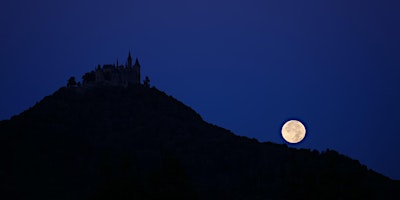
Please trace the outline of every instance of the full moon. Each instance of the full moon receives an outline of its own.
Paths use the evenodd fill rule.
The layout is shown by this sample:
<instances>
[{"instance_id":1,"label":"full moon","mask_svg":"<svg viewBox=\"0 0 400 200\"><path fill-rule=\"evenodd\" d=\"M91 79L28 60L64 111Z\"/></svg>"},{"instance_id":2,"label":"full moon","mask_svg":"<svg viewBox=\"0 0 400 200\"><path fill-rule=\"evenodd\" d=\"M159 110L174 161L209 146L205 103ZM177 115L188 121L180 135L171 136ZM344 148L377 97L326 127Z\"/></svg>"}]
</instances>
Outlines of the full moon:
<instances>
[{"instance_id":1,"label":"full moon","mask_svg":"<svg viewBox=\"0 0 400 200\"><path fill-rule=\"evenodd\" d=\"M305 126L299 121L297 120L289 120L282 126L281 133L283 138L289 143L298 143L304 139L306 132Z\"/></svg>"}]
</instances>

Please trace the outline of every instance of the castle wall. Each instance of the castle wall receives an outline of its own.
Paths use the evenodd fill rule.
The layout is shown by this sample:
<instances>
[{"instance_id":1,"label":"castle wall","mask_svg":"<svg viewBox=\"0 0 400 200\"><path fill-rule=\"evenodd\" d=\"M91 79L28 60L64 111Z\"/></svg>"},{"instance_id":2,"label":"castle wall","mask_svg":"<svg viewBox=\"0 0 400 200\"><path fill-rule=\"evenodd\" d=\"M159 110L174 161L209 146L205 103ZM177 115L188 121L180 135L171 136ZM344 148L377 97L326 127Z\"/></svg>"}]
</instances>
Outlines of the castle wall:
<instances>
[{"instance_id":1,"label":"castle wall","mask_svg":"<svg viewBox=\"0 0 400 200\"><path fill-rule=\"evenodd\" d=\"M119 66L109 64L103 65L103 67L98 66L95 70L86 74L94 74L89 77L95 77L88 80L83 80L84 84L88 85L97 84L103 85L124 86L131 85L140 84L140 66L137 59L135 65L132 66L132 62L129 53L128 62L126 66L121 65Z\"/></svg>"}]
</instances>

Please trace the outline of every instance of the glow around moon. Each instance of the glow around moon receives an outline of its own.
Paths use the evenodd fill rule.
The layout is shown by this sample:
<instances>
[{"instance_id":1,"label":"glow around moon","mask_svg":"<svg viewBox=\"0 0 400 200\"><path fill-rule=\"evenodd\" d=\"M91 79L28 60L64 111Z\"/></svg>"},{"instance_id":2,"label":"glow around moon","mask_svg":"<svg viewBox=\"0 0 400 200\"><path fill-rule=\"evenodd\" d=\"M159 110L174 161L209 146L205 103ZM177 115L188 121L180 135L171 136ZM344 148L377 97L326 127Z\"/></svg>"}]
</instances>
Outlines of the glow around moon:
<instances>
[{"instance_id":1,"label":"glow around moon","mask_svg":"<svg viewBox=\"0 0 400 200\"><path fill-rule=\"evenodd\" d=\"M288 120L283 126L281 130L282 137L289 143L298 143L304 139L306 132L305 126L299 121L297 120Z\"/></svg>"}]
</instances>

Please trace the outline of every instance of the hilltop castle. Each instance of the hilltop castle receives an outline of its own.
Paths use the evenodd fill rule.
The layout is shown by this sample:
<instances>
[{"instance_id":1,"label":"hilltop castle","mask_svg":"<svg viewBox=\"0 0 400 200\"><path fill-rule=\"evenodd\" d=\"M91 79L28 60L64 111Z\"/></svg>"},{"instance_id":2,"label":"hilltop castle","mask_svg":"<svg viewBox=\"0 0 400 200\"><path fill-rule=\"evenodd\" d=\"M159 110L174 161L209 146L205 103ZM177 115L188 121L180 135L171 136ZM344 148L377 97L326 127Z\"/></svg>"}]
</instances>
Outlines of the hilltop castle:
<instances>
[{"instance_id":1,"label":"hilltop castle","mask_svg":"<svg viewBox=\"0 0 400 200\"><path fill-rule=\"evenodd\" d=\"M141 84L140 79L140 65L137 57L133 65L132 58L130 52L129 52L127 60L125 65L119 65L118 60L116 64L106 64L101 67L100 65L93 71L84 74L82 78L83 82L82 84L87 86L94 85L105 85L120 86L137 85Z\"/></svg>"}]
</instances>

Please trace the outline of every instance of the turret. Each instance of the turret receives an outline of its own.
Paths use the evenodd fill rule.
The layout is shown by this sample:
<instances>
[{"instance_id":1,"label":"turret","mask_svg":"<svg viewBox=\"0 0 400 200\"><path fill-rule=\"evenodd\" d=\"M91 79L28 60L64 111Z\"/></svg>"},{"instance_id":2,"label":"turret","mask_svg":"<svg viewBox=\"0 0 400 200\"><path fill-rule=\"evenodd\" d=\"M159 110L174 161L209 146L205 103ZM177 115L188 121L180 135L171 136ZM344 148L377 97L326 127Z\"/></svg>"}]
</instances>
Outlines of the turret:
<instances>
[{"instance_id":1,"label":"turret","mask_svg":"<svg viewBox=\"0 0 400 200\"><path fill-rule=\"evenodd\" d=\"M139 66L140 68L140 65L138 59L139 58L136 58L134 66Z\"/></svg>"}]
</instances>

